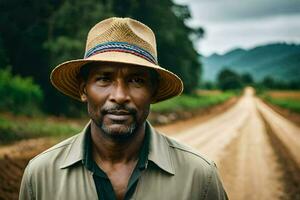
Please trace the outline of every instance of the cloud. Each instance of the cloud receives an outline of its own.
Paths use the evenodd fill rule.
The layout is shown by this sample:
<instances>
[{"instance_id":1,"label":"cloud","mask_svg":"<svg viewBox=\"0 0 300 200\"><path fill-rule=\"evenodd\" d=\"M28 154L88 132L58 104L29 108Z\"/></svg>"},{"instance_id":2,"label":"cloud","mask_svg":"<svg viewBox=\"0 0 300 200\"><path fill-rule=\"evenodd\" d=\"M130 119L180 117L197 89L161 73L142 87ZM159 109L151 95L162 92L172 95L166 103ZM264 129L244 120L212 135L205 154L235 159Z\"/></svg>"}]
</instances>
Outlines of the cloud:
<instances>
[{"instance_id":1,"label":"cloud","mask_svg":"<svg viewBox=\"0 0 300 200\"><path fill-rule=\"evenodd\" d=\"M300 14L296 15L286 16L279 16L270 18L266 18L258 20L238 21L229 23L229 22L221 24L214 24L204 27L206 31L206 37L202 40L198 41L196 45L197 49L204 55L208 55L214 52L223 53L233 48L239 47L248 48L253 47L257 45L275 42L300 42Z\"/></svg>"},{"instance_id":2,"label":"cloud","mask_svg":"<svg viewBox=\"0 0 300 200\"><path fill-rule=\"evenodd\" d=\"M250 19L259 19L267 17L271 17L281 15L291 15L300 13L300 0L242 0L244 1L236 0L194 0L192 1L186 1L186 2L190 7L192 14L192 24L198 25L202 24L213 23L219 23L231 21L240 21ZM185 1L177 0L182 3Z\"/></svg>"},{"instance_id":3,"label":"cloud","mask_svg":"<svg viewBox=\"0 0 300 200\"><path fill-rule=\"evenodd\" d=\"M187 4L190 8L192 14L192 18L186 22L190 26L202 26L205 30L205 38L195 42L195 46L201 54L208 55L215 52L223 53L231 49L240 47L245 48L250 48L258 45L276 42L287 42L300 43L300 0L217 0L174 0L180 4Z\"/></svg>"}]
</instances>

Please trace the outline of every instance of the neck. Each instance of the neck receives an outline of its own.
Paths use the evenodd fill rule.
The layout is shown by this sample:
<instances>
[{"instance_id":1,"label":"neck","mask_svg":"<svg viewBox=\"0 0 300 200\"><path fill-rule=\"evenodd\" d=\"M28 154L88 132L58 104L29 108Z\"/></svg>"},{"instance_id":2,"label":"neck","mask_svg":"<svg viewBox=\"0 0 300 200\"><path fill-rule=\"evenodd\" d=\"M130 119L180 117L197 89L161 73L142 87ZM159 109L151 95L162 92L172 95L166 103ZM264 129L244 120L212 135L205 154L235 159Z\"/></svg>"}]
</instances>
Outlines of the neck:
<instances>
[{"instance_id":1,"label":"neck","mask_svg":"<svg viewBox=\"0 0 300 200\"><path fill-rule=\"evenodd\" d=\"M137 128L135 133L130 137L125 139L119 140L105 136L100 128L92 121L91 124L91 135L93 146L93 156L96 161L104 162L108 162L112 164L134 162L138 159L139 151L142 145L145 135L145 123L140 127Z\"/></svg>"}]
</instances>

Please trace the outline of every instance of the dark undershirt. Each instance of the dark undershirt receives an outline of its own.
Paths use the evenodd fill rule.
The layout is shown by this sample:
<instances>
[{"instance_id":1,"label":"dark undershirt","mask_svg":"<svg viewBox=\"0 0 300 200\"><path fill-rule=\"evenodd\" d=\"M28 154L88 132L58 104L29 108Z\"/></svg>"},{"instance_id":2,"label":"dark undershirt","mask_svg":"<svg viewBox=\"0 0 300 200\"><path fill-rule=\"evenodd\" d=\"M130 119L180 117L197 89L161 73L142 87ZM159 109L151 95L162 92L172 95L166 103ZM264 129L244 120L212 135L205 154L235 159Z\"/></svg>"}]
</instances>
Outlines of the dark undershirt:
<instances>
[{"instance_id":1,"label":"dark undershirt","mask_svg":"<svg viewBox=\"0 0 300 200\"><path fill-rule=\"evenodd\" d=\"M111 183L108 177L104 171L97 165L93 158L92 149L92 144L90 128L88 128L87 131L84 142L84 156L83 163L86 168L93 173L93 177L97 192L98 198L100 200L116 200L116 196ZM139 154L139 159L135 168L129 180L124 200L129 200L133 195L142 172L147 166L149 150L149 140L150 134L146 127L144 140Z\"/></svg>"}]
</instances>

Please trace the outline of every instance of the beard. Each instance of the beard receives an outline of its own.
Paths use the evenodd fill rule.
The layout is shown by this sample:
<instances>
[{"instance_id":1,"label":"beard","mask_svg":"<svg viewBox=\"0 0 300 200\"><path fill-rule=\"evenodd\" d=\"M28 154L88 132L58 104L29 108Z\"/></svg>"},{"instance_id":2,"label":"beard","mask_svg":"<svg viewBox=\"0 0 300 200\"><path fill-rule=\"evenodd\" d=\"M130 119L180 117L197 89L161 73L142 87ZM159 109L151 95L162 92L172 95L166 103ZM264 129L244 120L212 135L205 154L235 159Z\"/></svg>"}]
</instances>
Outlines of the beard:
<instances>
[{"instance_id":1,"label":"beard","mask_svg":"<svg viewBox=\"0 0 300 200\"><path fill-rule=\"evenodd\" d=\"M122 140L127 139L132 137L136 131L137 125L136 121L128 125L123 125L123 128L120 129L116 131L115 129L111 127L106 125L106 124L102 122L99 127L104 135L107 137L111 138L115 140L118 139L118 140Z\"/></svg>"},{"instance_id":2,"label":"beard","mask_svg":"<svg viewBox=\"0 0 300 200\"><path fill-rule=\"evenodd\" d=\"M149 110L145 112L144 116L143 116L141 121L138 120L137 114L137 110L128 106L124 105L115 104L115 105L103 107L98 114L89 112L89 114L91 118L100 130L104 137L109 138L115 140L126 140L133 137L137 131L138 129L144 122L149 113ZM107 119L106 115L113 114L120 114L120 112L126 112L126 116L127 114L129 118L128 120L121 120ZM94 110L96 109L92 109L90 110Z\"/></svg>"}]
</instances>

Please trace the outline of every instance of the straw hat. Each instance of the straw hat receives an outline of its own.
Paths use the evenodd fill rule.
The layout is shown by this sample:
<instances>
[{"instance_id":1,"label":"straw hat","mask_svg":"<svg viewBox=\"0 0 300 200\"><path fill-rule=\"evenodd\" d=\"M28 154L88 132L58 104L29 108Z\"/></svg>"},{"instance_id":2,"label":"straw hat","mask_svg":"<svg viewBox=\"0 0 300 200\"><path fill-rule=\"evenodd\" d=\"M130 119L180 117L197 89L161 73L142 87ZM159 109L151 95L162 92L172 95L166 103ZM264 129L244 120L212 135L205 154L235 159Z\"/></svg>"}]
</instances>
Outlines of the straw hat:
<instances>
[{"instance_id":1,"label":"straw hat","mask_svg":"<svg viewBox=\"0 0 300 200\"><path fill-rule=\"evenodd\" d=\"M50 78L52 83L58 90L67 95L80 101L81 101L79 93L79 83L77 76L81 67L88 63L95 62L112 62L130 64L137 66L151 68L156 70L160 76L158 90L154 102L158 102L180 94L183 90L183 84L180 78L173 73L159 66L157 60L157 56L155 35L149 27L135 20L128 18L118 18L114 17L102 21L97 24L89 31L86 44L86 48L84 58L65 62L57 66L51 73Z\"/></svg>"}]
</instances>

